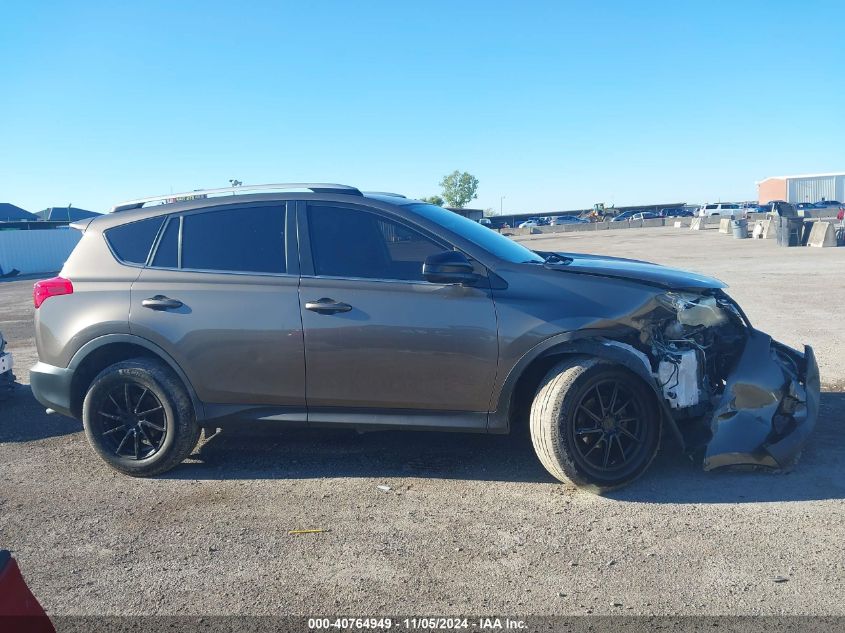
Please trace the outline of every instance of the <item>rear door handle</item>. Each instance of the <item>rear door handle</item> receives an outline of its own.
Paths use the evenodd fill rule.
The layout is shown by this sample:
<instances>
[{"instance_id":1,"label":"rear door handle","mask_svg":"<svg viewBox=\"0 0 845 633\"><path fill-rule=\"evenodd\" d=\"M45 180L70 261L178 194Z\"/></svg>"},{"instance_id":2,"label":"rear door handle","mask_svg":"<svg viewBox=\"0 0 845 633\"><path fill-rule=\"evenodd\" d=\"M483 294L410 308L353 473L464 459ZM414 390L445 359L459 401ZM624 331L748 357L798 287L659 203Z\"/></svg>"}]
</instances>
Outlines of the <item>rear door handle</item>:
<instances>
[{"instance_id":1,"label":"rear door handle","mask_svg":"<svg viewBox=\"0 0 845 633\"><path fill-rule=\"evenodd\" d=\"M182 302L176 299L172 299L162 295L156 295L141 301L142 306L154 310L161 310L176 309L182 306Z\"/></svg>"},{"instance_id":2,"label":"rear door handle","mask_svg":"<svg viewBox=\"0 0 845 633\"><path fill-rule=\"evenodd\" d=\"M351 311L352 308L349 304L338 302L330 298L321 298L315 301L310 301L305 303L305 309L322 314L331 314Z\"/></svg>"}]
</instances>

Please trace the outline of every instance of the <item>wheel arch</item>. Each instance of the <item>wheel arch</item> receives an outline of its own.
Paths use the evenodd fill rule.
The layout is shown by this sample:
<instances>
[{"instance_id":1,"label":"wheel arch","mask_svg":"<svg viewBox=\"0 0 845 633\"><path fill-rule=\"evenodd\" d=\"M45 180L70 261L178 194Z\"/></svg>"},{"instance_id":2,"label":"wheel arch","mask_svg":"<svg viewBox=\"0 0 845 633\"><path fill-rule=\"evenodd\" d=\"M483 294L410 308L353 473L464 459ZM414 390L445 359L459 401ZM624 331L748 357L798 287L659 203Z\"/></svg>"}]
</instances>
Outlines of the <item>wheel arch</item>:
<instances>
[{"instance_id":1,"label":"wheel arch","mask_svg":"<svg viewBox=\"0 0 845 633\"><path fill-rule=\"evenodd\" d=\"M683 437L661 394L646 357L630 346L602 336L619 333L613 332L590 331L589 333L566 333L543 341L523 356L509 373L499 394L496 410L490 414L488 427L491 432L509 432L520 412L527 410L541 382L550 368L568 356L583 356L600 358L621 365L637 376L651 389L661 415L661 419L683 450L686 446Z\"/></svg>"},{"instance_id":2,"label":"wheel arch","mask_svg":"<svg viewBox=\"0 0 845 633\"><path fill-rule=\"evenodd\" d=\"M196 419L201 420L205 418L203 405L186 374L172 357L156 344L144 338L129 334L109 334L94 339L85 344L74 354L68 366L73 372L70 403L72 414L81 420L82 403L89 386L98 373L108 366L117 362L139 357L158 359L170 367L181 381L187 390L193 406Z\"/></svg>"}]
</instances>

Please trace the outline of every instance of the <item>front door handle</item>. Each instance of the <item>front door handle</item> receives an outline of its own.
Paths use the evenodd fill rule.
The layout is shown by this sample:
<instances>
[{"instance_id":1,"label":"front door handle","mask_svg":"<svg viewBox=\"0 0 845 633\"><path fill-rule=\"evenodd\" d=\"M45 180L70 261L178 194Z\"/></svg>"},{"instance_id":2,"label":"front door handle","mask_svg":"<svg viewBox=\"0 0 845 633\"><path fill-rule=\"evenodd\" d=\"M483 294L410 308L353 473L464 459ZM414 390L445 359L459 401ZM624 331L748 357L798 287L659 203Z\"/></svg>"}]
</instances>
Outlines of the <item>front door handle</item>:
<instances>
[{"instance_id":1,"label":"front door handle","mask_svg":"<svg viewBox=\"0 0 845 633\"><path fill-rule=\"evenodd\" d=\"M352 308L349 304L338 302L330 298L321 298L315 301L310 301L305 303L305 309L322 314L331 314L351 311Z\"/></svg>"},{"instance_id":2,"label":"front door handle","mask_svg":"<svg viewBox=\"0 0 845 633\"><path fill-rule=\"evenodd\" d=\"M162 295L156 295L141 301L142 306L154 310L161 310L176 309L182 307L183 303L176 299L172 299Z\"/></svg>"}]
</instances>

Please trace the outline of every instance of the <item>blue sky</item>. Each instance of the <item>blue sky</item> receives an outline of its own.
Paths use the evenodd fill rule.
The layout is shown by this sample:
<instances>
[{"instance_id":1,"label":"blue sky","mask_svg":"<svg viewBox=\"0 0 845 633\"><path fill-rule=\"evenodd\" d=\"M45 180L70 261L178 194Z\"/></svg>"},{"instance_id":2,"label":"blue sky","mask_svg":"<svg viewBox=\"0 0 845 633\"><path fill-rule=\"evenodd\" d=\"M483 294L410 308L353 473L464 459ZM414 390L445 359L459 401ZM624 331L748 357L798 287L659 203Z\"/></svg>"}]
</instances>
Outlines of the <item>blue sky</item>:
<instances>
[{"instance_id":1,"label":"blue sky","mask_svg":"<svg viewBox=\"0 0 845 633\"><path fill-rule=\"evenodd\" d=\"M0 199L34 210L68 203L100 211L125 198L226 185L230 177L249 183L310 180L338 182L418 196L437 193L440 177L455 169L470 171L480 179L479 198L470 206L498 208L502 195L506 213L587 207L598 201L623 205L653 202L754 199L755 181L770 175L845 170L845 39L839 35L845 22L845 2L366 2L181 2L165 1L109 2L4 0L0 38Z\"/></svg>"}]
</instances>

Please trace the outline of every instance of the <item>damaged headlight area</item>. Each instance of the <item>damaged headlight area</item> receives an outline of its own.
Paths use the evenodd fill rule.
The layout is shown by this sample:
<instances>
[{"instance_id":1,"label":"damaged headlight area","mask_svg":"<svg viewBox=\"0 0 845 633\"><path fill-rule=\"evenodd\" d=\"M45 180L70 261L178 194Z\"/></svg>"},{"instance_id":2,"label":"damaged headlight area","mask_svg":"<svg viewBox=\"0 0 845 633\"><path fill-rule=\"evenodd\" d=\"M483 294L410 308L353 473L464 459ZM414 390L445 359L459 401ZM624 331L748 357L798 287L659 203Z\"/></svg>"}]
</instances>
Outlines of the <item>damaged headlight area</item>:
<instances>
[{"instance_id":1,"label":"damaged headlight area","mask_svg":"<svg viewBox=\"0 0 845 633\"><path fill-rule=\"evenodd\" d=\"M720 289L701 293L669 292L657 297L658 308L641 320L638 346L652 361L652 373L666 405L666 413L671 416L689 449L704 449L704 466L707 470L726 466L760 466L785 469L796 459L807 436L814 426L818 411L820 384L818 368L812 349L807 345L802 353L772 340L768 335L753 328L739 306Z\"/></svg>"},{"instance_id":2,"label":"damaged headlight area","mask_svg":"<svg viewBox=\"0 0 845 633\"><path fill-rule=\"evenodd\" d=\"M708 295L674 292L658 296L658 302L664 309L655 311L641 331L641 343L649 347L657 366L656 377L661 390L671 409L684 412L682 418L703 414L712 401L723 389L726 376L736 360L737 352L748 335L749 327L742 314L729 298L721 293Z\"/></svg>"}]
</instances>

